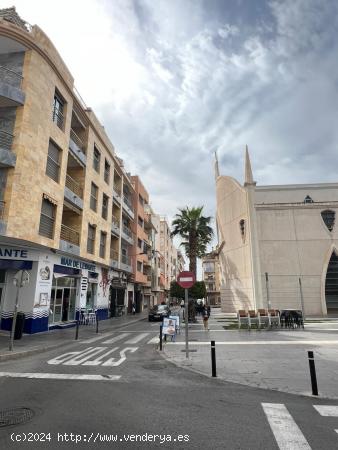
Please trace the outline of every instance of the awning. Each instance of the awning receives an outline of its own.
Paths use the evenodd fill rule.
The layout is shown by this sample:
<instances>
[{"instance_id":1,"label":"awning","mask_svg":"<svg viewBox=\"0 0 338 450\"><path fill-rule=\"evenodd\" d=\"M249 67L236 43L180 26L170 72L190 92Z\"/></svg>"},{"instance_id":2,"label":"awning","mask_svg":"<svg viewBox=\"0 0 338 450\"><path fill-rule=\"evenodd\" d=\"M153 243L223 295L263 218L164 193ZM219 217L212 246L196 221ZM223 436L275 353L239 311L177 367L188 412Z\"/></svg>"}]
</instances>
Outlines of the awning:
<instances>
[{"instance_id":1,"label":"awning","mask_svg":"<svg viewBox=\"0 0 338 450\"><path fill-rule=\"evenodd\" d=\"M80 276L80 270L75 268L67 267L55 264L54 265L54 274L62 274L72 276Z\"/></svg>"},{"instance_id":2,"label":"awning","mask_svg":"<svg viewBox=\"0 0 338 450\"><path fill-rule=\"evenodd\" d=\"M0 269L4 269L21 270L31 270L32 268L33 263L32 261L20 260L11 260L1 259L0 262Z\"/></svg>"}]
</instances>

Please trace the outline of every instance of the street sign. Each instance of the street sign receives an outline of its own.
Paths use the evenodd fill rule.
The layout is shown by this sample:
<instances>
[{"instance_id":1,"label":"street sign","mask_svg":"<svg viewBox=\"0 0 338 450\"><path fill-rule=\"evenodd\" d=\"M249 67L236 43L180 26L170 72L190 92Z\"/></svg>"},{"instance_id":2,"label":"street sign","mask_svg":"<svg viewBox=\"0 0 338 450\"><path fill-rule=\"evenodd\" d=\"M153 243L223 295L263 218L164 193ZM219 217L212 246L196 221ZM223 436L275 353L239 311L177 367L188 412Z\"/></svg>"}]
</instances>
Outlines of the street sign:
<instances>
[{"instance_id":1,"label":"street sign","mask_svg":"<svg viewBox=\"0 0 338 450\"><path fill-rule=\"evenodd\" d=\"M180 272L177 279L177 283L183 288L188 289L192 287L195 283L196 279L195 278L195 274L192 272L186 271L182 271L184 272Z\"/></svg>"}]
</instances>

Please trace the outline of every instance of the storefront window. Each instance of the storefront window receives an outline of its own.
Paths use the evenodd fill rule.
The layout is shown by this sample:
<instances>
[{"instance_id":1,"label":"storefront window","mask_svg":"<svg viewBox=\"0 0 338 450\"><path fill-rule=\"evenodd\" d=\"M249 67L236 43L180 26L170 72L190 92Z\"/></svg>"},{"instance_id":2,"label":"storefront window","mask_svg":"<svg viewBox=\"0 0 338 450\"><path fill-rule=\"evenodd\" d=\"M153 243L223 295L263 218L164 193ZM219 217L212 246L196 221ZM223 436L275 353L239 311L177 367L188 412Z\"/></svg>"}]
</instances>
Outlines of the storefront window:
<instances>
[{"instance_id":1,"label":"storefront window","mask_svg":"<svg viewBox=\"0 0 338 450\"><path fill-rule=\"evenodd\" d=\"M97 284L95 283L88 283L87 293L86 304L86 308L89 309L94 309L96 298L97 288Z\"/></svg>"}]
</instances>

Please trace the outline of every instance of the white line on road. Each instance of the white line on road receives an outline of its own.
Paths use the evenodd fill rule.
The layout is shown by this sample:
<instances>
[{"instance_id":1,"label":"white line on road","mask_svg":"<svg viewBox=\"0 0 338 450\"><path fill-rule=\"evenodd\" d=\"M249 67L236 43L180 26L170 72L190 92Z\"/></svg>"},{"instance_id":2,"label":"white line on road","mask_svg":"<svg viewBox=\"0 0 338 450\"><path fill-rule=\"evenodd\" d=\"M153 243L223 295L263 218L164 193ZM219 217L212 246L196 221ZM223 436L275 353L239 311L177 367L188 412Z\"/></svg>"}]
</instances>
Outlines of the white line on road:
<instances>
[{"instance_id":1,"label":"white line on road","mask_svg":"<svg viewBox=\"0 0 338 450\"><path fill-rule=\"evenodd\" d=\"M270 426L280 450L312 450L305 437L288 411L284 404L262 403L263 409L267 417Z\"/></svg>"},{"instance_id":2,"label":"white line on road","mask_svg":"<svg viewBox=\"0 0 338 450\"><path fill-rule=\"evenodd\" d=\"M338 340L321 340L323 341L317 340L313 341L309 340L287 341L267 341L261 340L263 341L216 341L216 345L314 345L318 346L323 345L338 345ZM210 345L210 341L195 341L193 342L189 342L190 345ZM185 342L167 342L167 345L185 345Z\"/></svg>"},{"instance_id":3,"label":"white line on road","mask_svg":"<svg viewBox=\"0 0 338 450\"><path fill-rule=\"evenodd\" d=\"M99 336L92 338L81 341L82 340L77 341L78 343L83 344L92 343L104 338L112 335L115 332L110 332L108 333L104 333Z\"/></svg>"},{"instance_id":4,"label":"white line on road","mask_svg":"<svg viewBox=\"0 0 338 450\"><path fill-rule=\"evenodd\" d=\"M133 344L137 343L150 334L148 333L142 333L132 338L125 342L125 344Z\"/></svg>"},{"instance_id":5,"label":"white line on road","mask_svg":"<svg viewBox=\"0 0 338 450\"><path fill-rule=\"evenodd\" d=\"M109 344L114 343L120 340L121 340L126 337L129 336L130 333L123 333L121 334L116 336L110 339L103 342L102 344Z\"/></svg>"},{"instance_id":6,"label":"white line on road","mask_svg":"<svg viewBox=\"0 0 338 450\"><path fill-rule=\"evenodd\" d=\"M119 375L101 375L79 374L71 374L49 373L26 373L4 372L0 372L0 377L20 378L39 379L60 379L65 380L69 379L74 380L80 380L103 381L117 381L122 377Z\"/></svg>"},{"instance_id":7,"label":"white line on road","mask_svg":"<svg viewBox=\"0 0 338 450\"><path fill-rule=\"evenodd\" d=\"M147 344L157 344L159 342L159 338L160 337L156 336L154 337L147 342Z\"/></svg>"},{"instance_id":8,"label":"white line on road","mask_svg":"<svg viewBox=\"0 0 338 450\"><path fill-rule=\"evenodd\" d=\"M338 417L338 406L330 405L313 405L314 408L318 411L321 416L330 417L328 416L334 417Z\"/></svg>"}]
</instances>

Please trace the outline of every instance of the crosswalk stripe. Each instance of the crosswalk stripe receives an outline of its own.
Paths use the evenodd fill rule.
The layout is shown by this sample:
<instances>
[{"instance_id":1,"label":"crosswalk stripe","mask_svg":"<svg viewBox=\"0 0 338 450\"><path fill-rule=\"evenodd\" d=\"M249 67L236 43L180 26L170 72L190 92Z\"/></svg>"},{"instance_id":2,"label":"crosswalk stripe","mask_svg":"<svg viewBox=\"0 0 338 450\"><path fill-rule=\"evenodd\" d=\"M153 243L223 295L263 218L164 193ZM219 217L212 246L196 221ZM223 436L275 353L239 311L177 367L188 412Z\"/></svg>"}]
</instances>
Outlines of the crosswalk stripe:
<instances>
[{"instance_id":1,"label":"crosswalk stripe","mask_svg":"<svg viewBox=\"0 0 338 450\"><path fill-rule=\"evenodd\" d=\"M114 343L125 338L126 337L130 335L130 333L122 333L122 334L115 336L112 338L103 342L102 344L109 344Z\"/></svg>"},{"instance_id":2,"label":"crosswalk stripe","mask_svg":"<svg viewBox=\"0 0 338 450\"><path fill-rule=\"evenodd\" d=\"M263 409L267 417L270 426L280 450L311 450L307 440L290 414L284 404L262 403Z\"/></svg>"},{"instance_id":3,"label":"crosswalk stripe","mask_svg":"<svg viewBox=\"0 0 338 450\"><path fill-rule=\"evenodd\" d=\"M150 334L148 333L142 333L132 338L125 342L127 344L133 344L137 343Z\"/></svg>"},{"instance_id":4,"label":"crosswalk stripe","mask_svg":"<svg viewBox=\"0 0 338 450\"><path fill-rule=\"evenodd\" d=\"M51 373L26 373L4 372L0 372L0 377L20 378L41 379L58 379L65 380L69 379L74 380L79 380L102 381L117 381L122 377L119 375L103 375L81 374L73 374Z\"/></svg>"},{"instance_id":5,"label":"crosswalk stripe","mask_svg":"<svg viewBox=\"0 0 338 450\"><path fill-rule=\"evenodd\" d=\"M96 336L96 337L84 340L79 340L78 343L83 344L92 343L104 338L112 335L115 332L109 332L107 333L101 334L100 336Z\"/></svg>"},{"instance_id":6,"label":"crosswalk stripe","mask_svg":"<svg viewBox=\"0 0 338 450\"><path fill-rule=\"evenodd\" d=\"M338 417L338 406L330 405L313 405L314 408L318 411L321 416L330 417Z\"/></svg>"},{"instance_id":7,"label":"crosswalk stripe","mask_svg":"<svg viewBox=\"0 0 338 450\"><path fill-rule=\"evenodd\" d=\"M159 342L159 338L160 337L156 336L155 337L151 339L146 343L149 344L155 344Z\"/></svg>"}]
</instances>

